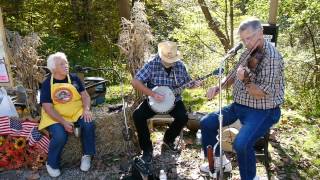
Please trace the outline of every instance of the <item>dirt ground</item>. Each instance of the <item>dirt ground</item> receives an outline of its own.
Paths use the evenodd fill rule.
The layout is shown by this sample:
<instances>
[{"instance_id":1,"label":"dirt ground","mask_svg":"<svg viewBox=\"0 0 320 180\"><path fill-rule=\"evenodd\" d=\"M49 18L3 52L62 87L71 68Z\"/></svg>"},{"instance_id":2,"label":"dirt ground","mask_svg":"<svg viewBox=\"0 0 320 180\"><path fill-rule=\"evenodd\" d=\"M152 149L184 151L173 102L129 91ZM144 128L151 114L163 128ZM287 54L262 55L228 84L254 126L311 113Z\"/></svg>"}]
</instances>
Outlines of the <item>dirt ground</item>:
<instances>
[{"instance_id":1,"label":"dirt ground","mask_svg":"<svg viewBox=\"0 0 320 180\"><path fill-rule=\"evenodd\" d=\"M182 149L181 153L172 153L165 151L161 153L162 138L164 133L165 127L160 127L155 129L151 136L154 144L154 153L153 170L155 179L157 179L160 171L162 168L167 174L168 179L182 179L193 180L204 179L202 180L212 179L206 174L200 173L199 166L205 161L201 152L199 143L198 143L194 133L186 129L184 130L182 144ZM62 175L56 179L66 180L70 179L133 179L129 177L131 174L128 168L128 164L129 160L124 156L114 156L109 154L100 159L94 159L92 167L89 172L81 172L79 168L81 162L71 165L65 165L62 169ZM27 169L23 169L12 171L8 171L0 172L0 179L45 179L51 179L47 173L45 167L35 172ZM285 171L278 167L275 167L273 160L270 164L271 166L272 179L298 179L300 178L293 173L289 174ZM231 158L233 168L232 172L228 174L224 174L224 179L230 179L234 180L239 179L239 171L236 160L235 154L231 153L227 153L227 157ZM267 174L262 162L258 158L257 165L257 174L263 179L267 179ZM272 148L272 146L277 146L277 142L270 142L270 153L272 159L281 159L278 154L276 148Z\"/></svg>"}]
</instances>

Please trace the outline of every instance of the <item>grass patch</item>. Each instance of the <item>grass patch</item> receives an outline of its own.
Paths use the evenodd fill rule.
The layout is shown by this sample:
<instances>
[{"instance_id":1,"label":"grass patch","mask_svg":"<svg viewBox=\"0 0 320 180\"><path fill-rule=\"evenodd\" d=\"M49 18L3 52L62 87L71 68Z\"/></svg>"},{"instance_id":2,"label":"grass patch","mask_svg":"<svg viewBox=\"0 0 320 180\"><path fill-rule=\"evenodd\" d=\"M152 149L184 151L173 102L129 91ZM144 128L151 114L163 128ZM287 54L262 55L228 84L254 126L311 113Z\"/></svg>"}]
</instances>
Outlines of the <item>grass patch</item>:
<instances>
[{"instance_id":1,"label":"grass patch","mask_svg":"<svg viewBox=\"0 0 320 180\"><path fill-rule=\"evenodd\" d=\"M111 104L113 104L120 103L122 98L121 90L121 86L117 85L113 86L111 86L107 87L106 98L106 103ZM126 84L126 85L123 86L123 92L124 96L127 96L132 94L133 89L131 85Z\"/></svg>"},{"instance_id":2,"label":"grass patch","mask_svg":"<svg viewBox=\"0 0 320 180\"><path fill-rule=\"evenodd\" d=\"M320 152L317 150L320 148L319 135L319 129L318 124L319 120L308 119L302 116L296 112L289 110L282 109L282 120L278 123L277 127L280 129L279 138L281 145L282 153L281 151L282 156L290 157L291 162L284 165L287 172L293 170L298 171L301 178L309 178L316 179L320 178L319 172L320 168Z\"/></svg>"},{"instance_id":3,"label":"grass patch","mask_svg":"<svg viewBox=\"0 0 320 180\"><path fill-rule=\"evenodd\" d=\"M218 96L217 96L212 100L208 101L207 96L206 98L207 89L201 88L197 88L193 89L188 89L184 90L183 95L182 93L183 101L188 111L195 112L211 112L218 111ZM223 106L224 106L231 103L232 101L224 100L227 98L223 98L222 105ZM223 97L225 97L225 92L223 92Z\"/></svg>"}]
</instances>

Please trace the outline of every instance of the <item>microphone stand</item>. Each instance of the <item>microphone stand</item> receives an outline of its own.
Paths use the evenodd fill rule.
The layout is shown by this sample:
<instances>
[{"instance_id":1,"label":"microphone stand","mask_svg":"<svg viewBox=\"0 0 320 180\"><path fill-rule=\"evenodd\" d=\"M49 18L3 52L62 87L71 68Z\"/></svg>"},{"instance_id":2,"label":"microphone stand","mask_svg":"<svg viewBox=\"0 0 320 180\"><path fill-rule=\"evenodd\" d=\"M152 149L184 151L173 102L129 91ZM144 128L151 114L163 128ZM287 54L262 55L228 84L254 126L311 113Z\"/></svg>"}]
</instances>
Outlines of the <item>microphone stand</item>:
<instances>
[{"instance_id":1,"label":"microphone stand","mask_svg":"<svg viewBox=\"0 0 320 180\"><path fill-rule=\"evenodd\" d=\"M219 123L219 147L220 147L219 151L220 159L219 170L220 174L219 175L219 179L222 180L223 178L223 162L222 139L222 133L223 123L222 106L222 74L224 70L223 70L225 65L225 61L231 57L235 56L237 54L236 50L235 52L229 53L225 55L222 59L220 63L219 70L219 101L218 105L219 109L219 117L218 115Z\"/></svg>"}]
</instances>

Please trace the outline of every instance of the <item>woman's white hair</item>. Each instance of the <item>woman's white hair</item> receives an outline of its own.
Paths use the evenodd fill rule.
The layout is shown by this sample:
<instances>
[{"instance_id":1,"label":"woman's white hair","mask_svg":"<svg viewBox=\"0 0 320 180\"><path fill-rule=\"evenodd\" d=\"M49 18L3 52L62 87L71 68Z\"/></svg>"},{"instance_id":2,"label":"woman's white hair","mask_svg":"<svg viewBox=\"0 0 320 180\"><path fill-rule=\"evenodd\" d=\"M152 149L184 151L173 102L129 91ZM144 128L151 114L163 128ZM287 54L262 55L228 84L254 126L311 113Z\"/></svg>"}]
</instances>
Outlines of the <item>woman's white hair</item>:
<instances>
[{"instance_id":1,"label":"woman's white hair","mask_svg":"<svg viewBox=\"0 0 320 180\"><path fill-rule=\"evenodd\" d=\"M56 52L56 53L49 55L49 57L47 59L47 68L51 71L49 72L53 73L53 71L56 67L56 60L59 59L63 59L67 61L68 61L66 55L62 52Z\"/></svg>"}]
</instances>

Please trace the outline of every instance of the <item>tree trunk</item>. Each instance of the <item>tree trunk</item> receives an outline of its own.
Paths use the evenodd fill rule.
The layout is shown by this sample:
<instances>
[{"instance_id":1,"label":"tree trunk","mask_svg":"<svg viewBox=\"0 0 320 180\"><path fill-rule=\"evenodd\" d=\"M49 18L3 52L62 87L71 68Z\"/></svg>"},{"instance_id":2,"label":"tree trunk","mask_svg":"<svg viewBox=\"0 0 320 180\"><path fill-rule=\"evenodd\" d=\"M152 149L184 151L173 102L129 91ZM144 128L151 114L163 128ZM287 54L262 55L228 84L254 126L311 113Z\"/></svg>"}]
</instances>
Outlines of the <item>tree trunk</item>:
<instances>
[{"instance_id":1,"label":"tree trunk","mask_svg":"<svg viewBox=\"0 0 320 180\"><path fill-rule=\"evenodd\" d=\"M289 43L291 48L295 47L294 46L294 38L292 33L290 31L289 33Z\"/></svg>"},{"instance_id":2,"label":"tree trunk","mask_svg":"<svg viewBox=\"0 0 320 180\"><path fill-rule=\"evenodd\" d=\"M308 24L306 24L306 26L307 28L311 39L312 45L315 61L315 82L314 87L320 87L320 64L319 60L320 61L317 56L317 49L315 40L314 35Z\"/></svg>"},{"instance_id":3,"label":"tree trunk","mask_svg":"<svg viewBox=\"0 0 320 180\"><path fill-rule=\"evenodd\" d=\"M229 39L228 24L228 0L225 0L225 20L223 21L225 21L224 25L226 38Z\"/></svg>"},{"instance_id":4,"label":"tree trunk","mask_svg":"<svg viewBox=\"0 0 320 180\"><path fill-rule=\"evenodd\" d=\"M83 22L84 30L83 34L81 38L82 42L90 42L92 40L91 31L90 32L91 26L91 10L92 0L84 0L82 5L83 11Z\"/></svg>"},{"instance_id":5,"label":"tree trunk","mask_svg":"<svg viewBox=\"0 0 320 180\"><path fill-rule=\"evenodd\" d=\"M277 23L277 14L278 4L278 0L270 0L269 16L269 18L268 23L272 25L276 25Z\"/></svg>"},{"instance_id":6,"label":"tree trunk","mask_svg":"<svg viewBox=\"0 0 320 180\"><path fill-rule=\"evenodd\" d=\"M234 11L233 11L234 9L233 4L233 0L229 0L230 6L229 4L230 8L230 12L229 14L230 22L229 20L230 24L230 44L232 48L234 45Z\"/></svg>"},{"instance_id":7,"label":"tree trunk","mask_svg":"<svg viewBox=\"0 0 320 180\"><path fill-rule=\"evenodd\" d=\"M92 1L90 0L85 0L79 3L77 0L71 0L71 2L72 10L76 20L76 24L80 42L90 42L91 38L91 33L89 29L91 28L90 15Z\"/></svg>"},{"instance_id":8,"label":"tree trunk","mask_svg":"<svg viewBox=\"0 0 320 180\"><path fill-rule=\"evenodd\" d=\"M229 16L230 32L229 31L230 37L231 38L227 37L230 39L230 47L233 47L234 45L234 20L233 16L234 18L233 9L233 0L229 0L229 8L230 6ZM226 63L225 67L226 69L226 73L229 73L229 63ZM228 87L226 90L226 96L229 97L230 96L230 92ZM229 98L227 98L227 103L230 103L229 100L230 102ZM227 1L226 4L228 3Z\"/></svg>"},{"instance_id":9,"label":"tree trunk","mask_svg":"<svg viewBox=\"0 0 320 180\"><path fill-rule=\"evenodd\" d=\"M225 52L227 52L230 48L230 41L227 37L220 29L220 24L217 20L212 17L208 8L204 0L198 0L198 2L206 19L206 20L208 23L209 28L213 31L218 38L219 40L222 44L224 48Z\"/></svg>"},{"instance_id":10,"label":"tree trunk","mask_svg":"<svg viewBox=\"0 0 320 180\"><path fill-rule=\"evenodd\" d=\"M120 17L123 17L127 19L128 20L130 20L130 9L129 0L118 0L119 9Z\"/></svg>"},{"instance_id":11,"label":"tree trunk","mask_svg":"<svg viewBox=\"0 0 320 180\"><path fill-rule=\"evenodd\" d=\"M82 19L81 21L81 19L79 7L78 2L77 0L71 0L71 3L73 14L75 17L76 28L78 29L79 38L80 40L81 29L82 31L81 24Z\"/></svg>"}]
</instances>

